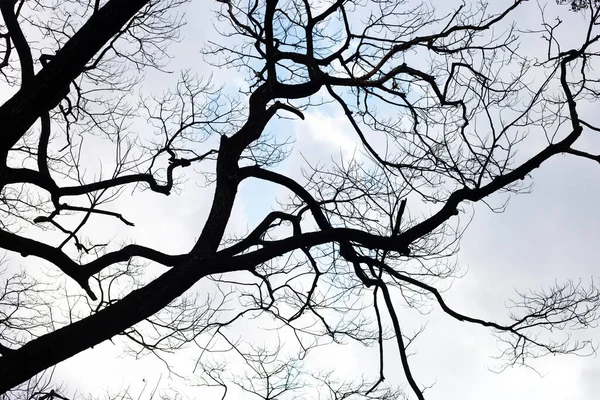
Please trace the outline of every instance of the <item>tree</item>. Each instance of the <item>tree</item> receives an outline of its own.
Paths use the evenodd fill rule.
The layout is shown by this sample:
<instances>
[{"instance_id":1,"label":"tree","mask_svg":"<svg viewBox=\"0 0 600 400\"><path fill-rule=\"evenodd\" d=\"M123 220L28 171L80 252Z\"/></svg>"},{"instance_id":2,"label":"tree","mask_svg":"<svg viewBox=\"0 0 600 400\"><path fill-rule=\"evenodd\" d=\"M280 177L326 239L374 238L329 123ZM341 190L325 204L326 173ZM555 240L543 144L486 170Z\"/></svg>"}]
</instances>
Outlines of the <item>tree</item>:
<instances>
[{"instance_id":1,"label":"tree","mask_svg":"<svg viewBox=\"0 0 600 400\"><path fill-rule=\"evenodd\" d=\"M598 1L596 0L591 1L583 0L557 0L558 5L559 4L569 4L571 8L572 11L578 11L592 7L593 10L593 8L598 6Z\"/></svg>"},{"instance_id":2,"label":"tree","mask_svg":"<svg viewBox=\"0 0 600 400\"><path fill-rule=\"evenodd\" d=\"M394 346L411 393L423 400L425 388L411 371L407 349L414 336L407 334L398 316L400 304L416 308L432 303L457 320L490 328L498 335L507 366L549 354L593 353L594 343L555 336L555 331L592 326L599 317L600 293L594 284L558 283L548 290L521 293L507 322L466 315L445 302L440 283L457 275L452 259L465 225L458 217L470 215L468 204L482 202L501 212L489 198L526 191L529 174L548 160L560 154L600 161L578 145L583 135L600 129L580 116L580 107L597 99L597 80L592 65L597 54L599 7L593 2L580 9L588 27L574 47L562 48L555 31L560 23L543 23L540 29L547 47L545 60L519 53L519 35L528 35L511 20L526 1L516 0L504 10L489 10L484 3L461 4L451 12L401 1L222 0L217 18L224 43L211 43L203 50L209 64L248 71L248 90L237 97L185 71L174 89L161 96L145 96L133 104L141 70L166 71L169 43L178 39L183 0L34 1L2 0L2 78L14 94L0 107L2 212L0 246L9 253L48 262L80 287L78 293L68 284L62 292L53 291L35 270L5 275L0 300L0 389L3 393L68 358L117 335L126 336L137 350L159 354L196 343L207 353L228 351L243 359L251 374L230 377L226 364L199 359L204 383L226 388L233 383L266 400L300 389L324 387L330 397L397 398L399 392L385 385L384 346ZM93 227L110 219L129 226L134 224L113 205L126 190L167 195L184 188L183 178L201 179L212 195L212 204L193 247L180 255L137 244L104 243ZM283 134L268 132L302 120L315 107L341 110L360 145L361 156L305 166L303 177L286 174L278 168L292 150ZM346 340L377 347L380 361L376 376L342 383L328 373L308 375L299 368L303 358L326 342L341 343ZM269 183L283 189L290 197L242 237L227 237L226 231L241 184ZM281 353L281 345L267 348L239 342L225 334L225 328L244 318L266 318L281 333L295 338L300 352L293 358ZM101 159L101 169L94 172L83 144L97 139L113 143L114 155ZM544 146L526 157L517 153L530 131L546 134ZM211 286L211 291L189 290L199 282ZM57 303L64 307L66 318L51 312ZM142 130L152 130L155 136L134 135Z\"/></svg>"}]
</instances>

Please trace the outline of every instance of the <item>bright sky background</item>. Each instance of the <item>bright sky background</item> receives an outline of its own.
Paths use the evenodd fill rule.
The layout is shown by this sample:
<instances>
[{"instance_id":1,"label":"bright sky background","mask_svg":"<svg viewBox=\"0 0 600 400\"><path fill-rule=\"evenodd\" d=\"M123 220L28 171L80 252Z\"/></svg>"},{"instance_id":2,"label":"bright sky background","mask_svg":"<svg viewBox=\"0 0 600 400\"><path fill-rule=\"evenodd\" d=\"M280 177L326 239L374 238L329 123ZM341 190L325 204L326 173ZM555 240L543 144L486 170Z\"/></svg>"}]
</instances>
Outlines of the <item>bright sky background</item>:
<instances>
[{"instance_id":1,"label":"bright sky background","mask_svg":"<svg viewBox=\"0 0 600 400\"><path fill-rule=\"evenodd\" d=\"M475 218L466 232L457 259L466 275L445 294L448 304L466 314L500 320L508 316L504 302L514 294L514 289L540 288L567 278L588 282L594 276L598 277L598 228L600 221L597 204L600 193L600 168L590 161L560 156L554 158L532 174L534 185L532 194L513 196L504 214L494 214L482 205L475 206ZM454 400L496 399L593 400L600 394L600 362L594 358L579 358L572 356L550 357L533 362L539 374L524 367L511 368L500 374L490 371L499 364L490 357L496 355L496 342L490 331L481 327L460 323L442 314L434 307L432 313L422 318L400 313L408 332L426 322L428 327L415 344L415 355L410 358L415 378L421 384L434 386L426 391L427 399ZM118 209L137 224L123 231L143 244L154 245L167 252L182 252L187 250L199 232L211 201L210 194L190 182L179 197L145 193L134 197L125 196L118 203ZM161 362L149 355L138 361L122 356L121 338L114 343L107 341L64 362L57 367L55 377L73 390L98 394L108 390L113 393L130 386L138 393L144 378L151 388L162 374L161 387L171 386L192 397L201 393L183 386L176 378L170 381ZM306 120L282 125L295 140L295 152L283 167L293 176L303 155L312 160L329 160L332 155L351 156L357 148L356 141L341 112L329 108L309 110ZM213 74L215 82L244 85L244 76L233 70L214 70L207 67L198 51L203 42L215 37L210 9L219 5L215 2L192 1L186 9L188 25L183 29L183 41L171 48L173 59L169 69L191 68L200 75ZM275 199L283 193L268 185L251 182L243 185L232 219L231 231L243 232L252 228L267 212L276 207ZM341 348L324 353L324 363L333 361L338 372L372 365L377 368L376 349L350 351ZM176 355L183 374L190 374L198 350L192 347ZM535 29L540 17L532 0L517 16ZM548 7L548 20L553 19L553 11L558 10L565 19L562 35L576 24L577 15L566 15L566 8ZM394 373L403 374L398 367L396 350L390 346L387 376L391 381ZM167 80L162 76L150 73L145 85L163 87ZM600 140L590 141L592 153L600 149ZM584 111L592 121L596 112L593 105ZM600 340L600 330L585 333ZM149 398L147 388L140 398ZM106 225L105 232L109 233L112 225Z\"/></svg>"}]
</instances>

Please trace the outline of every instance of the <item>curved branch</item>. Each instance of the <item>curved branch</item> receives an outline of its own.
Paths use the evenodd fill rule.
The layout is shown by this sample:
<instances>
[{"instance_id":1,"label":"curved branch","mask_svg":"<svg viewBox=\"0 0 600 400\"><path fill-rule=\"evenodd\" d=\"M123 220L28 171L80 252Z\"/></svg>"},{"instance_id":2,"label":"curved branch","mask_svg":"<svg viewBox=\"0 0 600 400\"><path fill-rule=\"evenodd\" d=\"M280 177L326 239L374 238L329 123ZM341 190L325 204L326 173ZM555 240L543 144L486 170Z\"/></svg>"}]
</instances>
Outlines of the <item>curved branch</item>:
<instances>
[{"instance_id":1,"label":"curved branch","mask_svg":"<svg viewBox=\"0 0 600 400\"><path fill-rule=\"evenodd\" d=\"M31 82L34 76L34 65L31 50L18 21L14 8L17 0L1 1L0 4L0 10L8 31L19 57L21 74L22 86L28 86Z\"/></svg>"},{"instance_id":2,"label":"curved branch","mask_svg":"<svg viewBox=\"0 0 600 400\"><path fill-rule=\"evenodd\" d=\"M88 279L105 268L116 263L127 261L133 257L141 257L171 267L182 261L185 255L168 255L153 249L138 245L128 245L119 250L104 255L95 260L83 265L78 264L63 252L61 250L38 241L0 230L0 246L7 250L19 253L24 257L33 256L43 259L52 263L81 286L94 301L96 297L89 287Z\"/></svg>"}]
</instances>

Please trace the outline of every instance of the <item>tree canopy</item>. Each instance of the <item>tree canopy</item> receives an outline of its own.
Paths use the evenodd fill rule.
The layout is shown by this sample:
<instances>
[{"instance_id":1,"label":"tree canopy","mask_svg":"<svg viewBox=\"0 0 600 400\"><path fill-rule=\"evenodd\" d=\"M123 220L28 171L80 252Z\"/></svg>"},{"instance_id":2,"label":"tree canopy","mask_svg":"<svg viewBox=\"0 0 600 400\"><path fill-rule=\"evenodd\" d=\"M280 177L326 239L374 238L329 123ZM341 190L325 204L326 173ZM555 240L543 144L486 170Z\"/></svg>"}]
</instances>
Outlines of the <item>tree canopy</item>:
<instances>
[{"instance_id":1,"label":"tree canopy","mask_svg":"<svg viewBox=\"0 0 600 400\"><path fill-rule=\"evenodd\" d=\"M531 174L552 158L566 156L600 162L589 141L600 129L584 110L595 104L600 89L594 65L600 38L600 5L595 1L560 1L538 6L539 23L519 20L519 13L532 2L515 0L499 4L471 1L440 5L398 0L221 0L212 3L214 28L220 39L203 43L179 34L186 21L187 0L1 0L0 68L4 102L0 108L0 246L6 253L0 292L0 392L32 398L62 398L59 392L30 379L69 358L117 336L136 354L166 355L195 348L194 384L218 389L217 398L229 398L235 386L254 398L426 398L427 386L411 368L409 347L423 330L404 324L404 310L426 311L434 307L461 323L483 326L497 335L503 368L548 355L595 353L595 341L571 336L572 331L595 326L600 314L600 291L593 281L564 281L540 290L520 288L503 320L459 310L445 300L445 291L461 273L455 257L477 203L502 213L510 196L531 190ZM290 132L306 130L308 114L315 112L338 113L354 149L336 154L323 151L320 140L337 141L332 132L317 124L310 152L300 157ZM316 370L308 360L328 348L351 344L371 349L378 362L343 378L330 371ZM171 44L185 41L203 54L207 66L187 65L172 87L162 87L162 80L174 76ZM169 225L168 211L186 190L201 192L185 230ZM248 195L266 202L275 193L278 203L254 212L246 230L237 228L235 206ZM173 242L148 244L156 232L146 231L125 211L134 209L166 230ZM550 10L570 11L582 22L566 38L562 21L545 19ZM171 373L178 374L177 365L166 362Z\"/></svg>"}]
</instances>

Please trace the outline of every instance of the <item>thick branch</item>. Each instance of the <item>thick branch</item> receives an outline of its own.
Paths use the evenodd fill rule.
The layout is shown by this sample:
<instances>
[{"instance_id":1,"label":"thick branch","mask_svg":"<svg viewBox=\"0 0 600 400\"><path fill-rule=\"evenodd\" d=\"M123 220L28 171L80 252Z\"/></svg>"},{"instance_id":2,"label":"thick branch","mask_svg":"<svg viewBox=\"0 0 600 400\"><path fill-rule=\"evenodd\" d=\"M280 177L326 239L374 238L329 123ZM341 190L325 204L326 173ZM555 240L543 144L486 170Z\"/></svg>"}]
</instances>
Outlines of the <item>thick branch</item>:
<instances>
[{"instance_id":1,"label":"thick branch","mask_svg":"<svg viewBox=\"0 0 600 400\"><path fill-rule=\"evenodd\" d=\"M34 75L34 66L30 48L18 21L17 16L14 10L15 0L9 0L0 2L0 11L18 55L20 64L22 86L26 86L29 85Z\"/></svg>"},{"instance_id":2,"label":"thick branch","mask_svg":"<svg viewBox=\"0 0 600 400\"><path fill-rule=\"evenodd\" d=\"M166 266L174 266L176 263L181 262L184 256L180 255L173 256L165 254L153 249L137 245L128 245L119 250L106 254L95 260L87 264L79 265L59 249L38 241L0 230L0 246L7 250L19 253L24 257L29 256L35 256L51 262L67 275L73 279L94 299L96 298L89 288L88 279L93 275L101 271L105 268L116 263L127 261L133 257L142 257L159 263Z\"/></svg>"},{"instance_id":3,"label":"thick branch","mask_svg":"<svg viewBox=\"0 0 600 400\"><path fill-rule=\"evenodd\" d=\"M78 353L121 333L126 329L151 316L189 289L193 284L206 275L244 269L244 266L238 263L219 264L213 261L197 260L193 257L187 257L184 261L144 287L134 291L119 301L82 320L75 322L49 334L44 335L9 353L0 358L0 394L32 377L36 374Z\"/></svg>"},{"instance_id":4,"label":"thick branch","mask_svg":"<svg viewBox=\"0 0 600 400\"><path fill-rule=\"evenodd\" d=\"M56 106L56 93L60 93L67 86L79 75L85 66L120 29L131 18L150 0L110 0L88 20L56 54L48 64L32 79L31 84L24 86L9 100L0 109L0 120L3 126L0 144L5 154L33 124L42 113Z\"/></svg>"}]
</instances>

